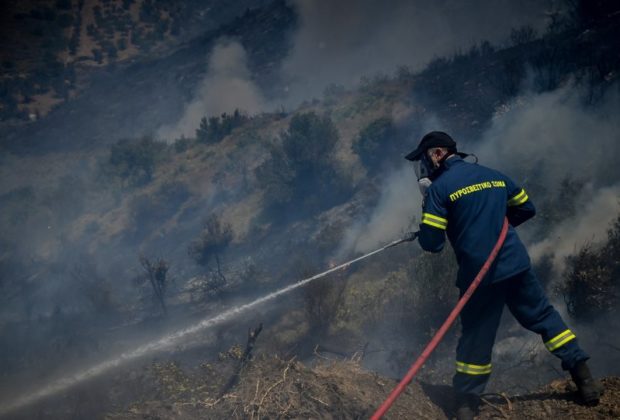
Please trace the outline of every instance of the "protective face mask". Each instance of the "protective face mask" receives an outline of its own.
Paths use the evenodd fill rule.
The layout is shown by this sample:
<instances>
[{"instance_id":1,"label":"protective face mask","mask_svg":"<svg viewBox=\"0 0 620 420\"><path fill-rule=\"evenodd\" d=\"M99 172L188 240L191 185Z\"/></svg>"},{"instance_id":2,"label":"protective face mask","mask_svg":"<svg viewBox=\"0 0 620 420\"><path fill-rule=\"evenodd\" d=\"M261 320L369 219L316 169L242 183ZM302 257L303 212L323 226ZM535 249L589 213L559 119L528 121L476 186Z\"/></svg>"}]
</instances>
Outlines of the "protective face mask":
<instances>
[{"instance_id":1,"label":"protective face mask","mask_svg":"<svg viewBox=\"0 0 620 420\"><path fill-rule=\"evenodd\" d=\"M432 165L424 155L422 158L413 162L414 168L415 173L418 180L430 177L432 170L433 170Z\"/></svg>"}]
</instances>

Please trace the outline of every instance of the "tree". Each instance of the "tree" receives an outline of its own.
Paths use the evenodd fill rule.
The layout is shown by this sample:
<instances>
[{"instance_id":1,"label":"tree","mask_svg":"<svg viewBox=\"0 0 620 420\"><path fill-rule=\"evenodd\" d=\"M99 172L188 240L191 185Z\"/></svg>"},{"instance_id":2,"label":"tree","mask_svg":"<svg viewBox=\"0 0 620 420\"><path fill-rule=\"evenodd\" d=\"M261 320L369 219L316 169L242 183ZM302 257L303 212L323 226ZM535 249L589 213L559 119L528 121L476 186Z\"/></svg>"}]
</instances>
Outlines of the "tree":
<instances>
[{"instance_id":1,"label":"tree","mask_svg":"<svg viewBox=\"0 0 620 420\"><path fill-rule=\"evenodd\" d=\"M296 115L290 121L288 130L281 134L281 146L273 146L270 151L270 158L258 167L255 173L259 182L264 186L266 194L270 199L269 208L282 214L294 214L301 217L307 212L333 205L344 198L348 185L343 177L337 173L333 156L334 148L339 138L337 129L329 117L310 112ZM291 205L295 205L295 212L289 212Z\"/></svg>"},{"instance_id":2,"label":"tree","mask_svg":"<svg viewBox=\"0 0 620 420\"><path fill-rule=\"evenodd\" d=\"M208 266L212 259L215 259L219 268L219 256L229 245L233 238L232 228L230 224L221 222L219 217L212 213L204 224L203 229L198 238L189 245L188 253L194 260L198 264L204 267Z\"/></svg>"},{"instance_id":3,"label":"tree","mask_svg":"<svg viewBox=\"0 0 620 420\"><path fill-rule=\"evenodd\" d=\"M330 118L326 116L319 116L313 112L296 115L291 119L288 130L282 134L282 144L285 155L302 174L307 171L314 172L322 166L328 166L332 162L329 158L332 151L339 138L337 130Z\"/></svg>"},{"instance_id":4,"label":"tree","mask_svg":"<svg viewBox=\"0 0 620 420\"><path fill-rule=\"evenodd\" d=\"M220 117L213 117L207 118L206 116L201 119L199 128L196 131L196 137L198 142L209 144L215 144L219 142L236 128L242 125L248 118L240 113L237 109L233 114L222 113Z\"/></svg>"},{"instance_id":5,"label":"tree","mask_svg":"<svg viewBox=\"0 0 620 420\"><path fill-rule=\"evenodd\" d=\"M395 147L398 143L397 138L398 133L391 118L383 117L373 121L360 131L353 145L353 150L360 158L363 164L367 169L369 173L374 174L379 170L384 157L397 154L398 152Z\"/></svg>"},{"instance_id":6,"label":"tree","mask_svg":"<svg viewBox=\"0 0 620 420\"><path fill-rule=\"evenodd\" d=\"M170 266L164 259L159 258L153 262L144 256L140 256L140 262L145 272L145 276L139 277L139 279L148 280L152 290L154 298L156 299L165 315L167 314L167 309L165 301L165 297L168 286L169 279L167 275Z\"/></svg>"},{"instance_id":7,"label":"tree","mask_svg":"<svg viewBox=\"0 0 620 420\"><path fill-rule=\"evenodd\" d=\"M559 287L559 291L563 294L569 314L576 319L587 321L606 315L618 312L618 308L620 304L620 257L620 216L618 216L608 233L607 242L599 247L588 244L583 247L574 255L566 259L567 264L564 273L564 281Z\"/></svg>"},{"instance_id":8,"label":"tree","mask_svg":"<svg viewBox=\"0 0 620 420\"><path fill-rule=\"evenodd\" d=\"M342 310L344 298L344 294L347 285L345 273L331 275L329 278L319 279L309 284L302 289L305 313L310 327L310 335L314 338L319 337L328 332L330 325L336 321L340 310ZM313 273L305 270L305 274L302 278L310 277Z\"/></svg>"},{"instance_id":9,"label":"tree","mask_svg":"<svg viewBox=\"0 0 620 420\"><path fill-rule=\"evenodd\" d=\"M164 143L158 142L148 137L144 137L138 140L123 139L111 146L107 164L107 169L110 174L119 177L130 185L133 186L143 185L151 181L153 172L157 164L162 158L167 147Z\"/></svg>"},{"instance_id":10,"label":"tree","mask_svg":"<svg viewBox=\"0 0 620 420\"><path fill-rule=\"evenodd\" d=\"M199 127L196 131L196 140L199 142L203 143L207 143L208 141L209 129L209 122L207 118L208 117L202 117Z\"/></svg>"}]
</instances>

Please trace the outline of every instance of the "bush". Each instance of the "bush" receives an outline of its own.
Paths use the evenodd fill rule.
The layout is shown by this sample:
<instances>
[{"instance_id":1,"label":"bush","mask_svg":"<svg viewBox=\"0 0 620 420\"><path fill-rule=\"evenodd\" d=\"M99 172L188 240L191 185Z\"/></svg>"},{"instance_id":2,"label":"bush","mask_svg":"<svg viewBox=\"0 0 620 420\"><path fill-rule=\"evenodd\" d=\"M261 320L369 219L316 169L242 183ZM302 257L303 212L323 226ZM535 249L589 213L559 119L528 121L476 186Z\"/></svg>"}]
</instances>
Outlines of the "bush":
<instances>
[{"instance_id":1,"label":"bush","mask_svg":"<svg viewBox=\"0 0 620 420\"><path fill-rule=\"evenodd\" d=\"M383 117L370 122L364 129L362 129L353 143L353 150L360 158L363 164L370 174L374 174L379 170L384 157L392 156L398 154L397 145L397 131L391 118Z\"/></svg>"},{"instance_id":2,"label":"bush","mask_svg":"<svg viewBox=\"0 0 620 420\"><path fill-rule=\"evenodd\" d=\"M445 320L457 301L457 290L454 285L458 268L452 250L447 247L441 253L437 254L424 253L413 259L407 270L408 276L412 281L413 299L406 305L408 310L402 320L405 327L415 326L414 329L423 333L428 340ZM454 340L456 336L456 328L448 335L449 339Z\"/></svg>"},{"instance_id":3,"label":"bush","mask_svg":"<svg viewBox=\"0 0 620 420\"><path fill-rule=\"evenodd\" d=\"M151 181L153 173L157 164L162 160L168 147L163 143L155 141L147 136L139 140L130 140L124 139L119 141L111 147L109 157L107 163L107 169L112 175L120 178L125 183L130 186L136 186L143 185Z\"/></svg>"},{"instance_id":4,"label":"bush","mask_svg":"<svg viewBox=\"0 0 620 420\"><path fill-rule=\"evenodd\" d=\"M288 130L281 134L282 143L280 147L274 146L270 151L270 158L256 169L256 177L264 187L266 195L271 200L267 205L271 210L302 216L306 213L333 205L346 198L344 193L348 191L348 185L345 179L337 173L333 159L334 146L338 140L338 133L335 126L328 116L321 117L312 112L296 115L291 119ZM295 212L288 212L294 204Z\"/></svg>"},{"instance_id":5,"label":"bush","mask_svg":"<svg viewBox=\"0 0 620 420\"><path fill-rule=\"evenodd\" d=\"M225 137L230 134L232 130L242 125L242 124L249 119L237 110L231 115L224 113L219 117L212 117L207 119L207 117L202 117L199 128L196 131L196 138L198 142L209 144L215 144L221 141Z\"/></svg>"},{"instance_id":6,"label":"bush","mask_svg":"<svg viewBox=\"0 0 620 420\"><path fill-rule=\"evenodd\" d=\"M198 239L192 242L188 249L188 254L193 258L196 263L204 267L208 266L212 259L217 259L219 255L228 247L233 238L233 232L230 224L223 224L215 214L212 214L206 221Z\"/></svg>"},{"instance_id":7,"label":"bush","mask_svg":"<svg viewBox=\"0 0 620 420\"><path fill-rule=\"evenodd\" d=\"M314 339L321 335L327 333L329 328L336 320L343 303L347 284L341 273L340 278L334 278L335 275L314 281L307 285L303 289L304 309L310 328L309 334ZM306 271L304 278L309 277L315 272Z\"/></svg>"},{"instance_id":8,"label":"bush","mask_svg":"<svg viewBox=\"0 0 620 420\"><path fill-rule=\"evenodd\" d=\"M167 315L167 309L165 301L166 293L171 279L167 275L171 265L168 262L161 258L152 261L144 256L139 256L140 263L144 270L143 275L136 278L135 281L138 286L144 287L148 281L151 290L153 294L153 300L158 303L164 315Z\"/></svg>"},{"instance_id":9,"label":"bush","mask_svg":"<svg viewBox=\"0 0 620 420\"><path fill-rule=\"evenodd\" d=\"M187 138L183 136L182 137L175 140L173 144L174 145L174 149L176 153L182 153L186 151L191 147L193 142L192 139Z\"/></svg>"},{"instance_id":10,"label":"bush","mask_svg":"<svg viewBox=\"0 0 620 420\"><path fill-rule=\"evenodd\" d=\"M560 287L560 291L563 295L570 315L574 318L587 321L608 314L617 312L620 302L620 215L608 233L608 241L598 249L590 244L583 247L574 255L567 258L567 264L564 274L564 282Z\"/></svg>"}]
</instances>

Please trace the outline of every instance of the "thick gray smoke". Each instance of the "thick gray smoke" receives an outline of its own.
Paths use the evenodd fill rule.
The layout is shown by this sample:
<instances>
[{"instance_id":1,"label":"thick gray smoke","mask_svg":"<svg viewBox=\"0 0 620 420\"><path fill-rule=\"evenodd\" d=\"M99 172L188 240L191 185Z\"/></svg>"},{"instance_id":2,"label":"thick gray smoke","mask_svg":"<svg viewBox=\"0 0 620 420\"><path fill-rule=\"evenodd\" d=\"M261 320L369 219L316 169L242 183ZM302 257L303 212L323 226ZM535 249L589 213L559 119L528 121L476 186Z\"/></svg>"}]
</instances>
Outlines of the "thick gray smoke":
<instances>
[{"instance_id":1,"label":"thick gray smoke","mask_svg":"<svg viewBox=\"0 0 620 420\"><path fill-rule=\"evenodd\" d=\"M213 47L209 58L207 74L198 87L194 98L186 107L181 118L175 125L161 127L157 134L159 138L173 140L182 136L193 137L203 117L209 117L218 116L223 113L232 113L237 109L243 112L253 114L266 109L266 103L259 88L254 83L247 65L247 59L245 50L239 42L223 39Z\"/></svg>"},{"instance_id":2,"label":"thick gray smoke","mask_svg":"<svg viewBox=\"0 0 620 420\"><path fill-rule=\"evenodd\" d=\"M557 206L574 206L576 213L565 220L554 220L553 232L543 239L530 239L527 230L523 237L529 244L534 261L543 256L551 257L558 272L563 268L564 258L586 243L605 239L605 233L620 211L620 170L615 163L620 157L620 121L612 117L618 108L618 95L612 95L596 106L583 106L577 87L570 86L549 93L541 94L525 94L504 107L495 116L491 126L478 142L463 146L464 150L475 152L480 157L480 163L501 170L527 189L529 185L543 186L548 192L545 197L531 196L534 203L550 199L557 200ZM363 252L377 247L395 237L409 226L413 217L419 218L421 211L421 201L412 168L406 167L386 179L379 203L368 219L359 221L346 232L342 245L343 252ZM561 196L560 185L565 179L584 185L575 196ZM527 225L540 223L535 219ZM441 125L430 129L442 130ZM458 133L451 133L458 140Z\"/></svg>"},{"instance_id":3,"label":"thick gray smoke","mask_svg":"<svg viewBox=\"0 0 620 420\"><path fill-rule=\"evenodd\" d=\"M421 205L421 198L418 192L417 183L413 170L409 167L405 166L391 174L386 180L377 206L368 218L359 221L346 232L338 253L338 258L342 258L353 253L365 253L400 237L411 227L412 219Z\"/></svg>"},{"instance_id":4,"label":"thick gray smoke","mask_svg":"<svg viewBox=\"0 0 620 420\"><path fill-rule=\"evenodd\" d=\"M620 211L620 170L615 163L620 157L620 121L612 116L618 111L618 94L610 94L601 104L591 107L584 106L580 98L579 90L571 85L556 91L539 95L525 94L507 106L501 114L496 115L492 126L485 134L476 151L483 163L508 173L515 181L524 185L542 185L549 191L546 197L532 197L534 203L551 199L557 201L558 206L574 207L577 211L569 219L552 221L555 225L551 234L531 245L531 256L535 261L542 256L550 256L557 270L562 270L564 258L585 244L606 239L607 230ZM575 195L564 196L560 186L565 179L583 186Z\"/></svg>"},{"instance_id":5,"label":"thick gray smoke","mask_svg":"<svg viewBox=\"0 0 620 420\"><path fill-rule=\"evenodd\" d=\"M449 0L401 0L384 3L372 0L317 1L305 0L295 0L294 4L300 16L301 26L295 36L293 49L283 66L283 70L290 80L289 88L291 103L319 94L325 86L333 83L347 85L357 82L361 76L381 72L392 73L400 66L406 65L415 70L419 70L435 57L449 55L460 49L466 49L483 40L498 44L508 38L511 28L529 25L540 32L545 25L545 12L550 7L549 3L531 0L523 1L503 0L499 1L483 0L464 2Z\"/></svg>"},{"instance_id":6,"label":"thick gray smoke","mask_svg":"<svg viewBox=\"0 0 620 420\"><path fill-rule=\"evenodd\" d=\"M552 5L531 0L524 1L504 0L499 1L481 0L466 3L449 0L434 1L428 0L397 0L388 5L372 0L318 1L294 0L293 5L300 17L300 26L293 39L291 52L282 64L280 71L285 84L283 97L268 101L253 80L253 76L248 69L246 54L240 42L225 39L216 44L210 55L207 74L198 87L194 98L186 107L180 120L175 124L162 127L158 130L158 137L170 140L183 136L192 137L203 116L217 116L224 112L232 112L237 108L250 114L270 110L282 105L295 107L302 101L320 95L326 86L336 84L351 86L365 76L371 76L379 72L392 73L402 65L418 71L434 58L448 55L486 40L496 44L507 40L512 28L528 25L540 32L546 25L545 13Z\"/></svg>"}]
</instances>

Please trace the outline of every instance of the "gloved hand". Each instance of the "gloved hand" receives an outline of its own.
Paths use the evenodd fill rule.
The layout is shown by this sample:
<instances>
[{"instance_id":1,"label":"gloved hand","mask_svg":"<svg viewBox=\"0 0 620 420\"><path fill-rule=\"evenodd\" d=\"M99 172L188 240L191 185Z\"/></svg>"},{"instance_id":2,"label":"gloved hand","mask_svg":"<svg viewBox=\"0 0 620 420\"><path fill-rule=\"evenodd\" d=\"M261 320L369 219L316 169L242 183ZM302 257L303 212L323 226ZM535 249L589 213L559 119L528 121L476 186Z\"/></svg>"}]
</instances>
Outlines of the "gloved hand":
<instances>
[{"instance_id":1,"label":"gloved hand","mask_svg":"<svg viewBox=\"0 0 620 420\"><path fill-rule=\"evenodd\" d=\"M417 239L419 232L417 231L415 232L408 232L403 238L404 241L413 241Z\"/></svg>"},{"instance_id":2,"label":"gloved hand","mask_svg":"<svg viewBox=\"0 0 620 420\"><path fill-rule=\"evenodd\" d=\"M423 198L424 197L425 197L427 189L431 186L432 182L428 177L423 177L425 178L420 178L418 181L419 188Z\"/></svg>"}]
</instances>

